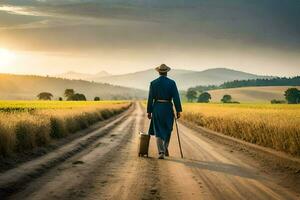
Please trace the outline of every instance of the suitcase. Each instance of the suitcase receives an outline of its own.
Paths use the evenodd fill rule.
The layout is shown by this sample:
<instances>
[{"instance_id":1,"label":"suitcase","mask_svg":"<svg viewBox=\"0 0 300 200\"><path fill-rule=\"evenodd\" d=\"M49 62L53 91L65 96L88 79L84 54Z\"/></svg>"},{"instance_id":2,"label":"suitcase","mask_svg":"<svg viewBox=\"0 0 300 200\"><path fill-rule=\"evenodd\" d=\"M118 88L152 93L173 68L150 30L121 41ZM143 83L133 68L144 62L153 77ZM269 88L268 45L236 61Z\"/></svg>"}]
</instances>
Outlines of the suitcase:
<instances>
[{"instance_id":1,"label":"suitcase","mask_svg":"<svg viewBox=\"0 0 300 200\"><path fill-rule=\"evenodd\" d=\"M145 156L145 154L148 158L148 152L150 139L150 135L145 133L140 132L140 136L139 147L138 152L139 150L138 156L141 157Z\"/></svg>"}]
</instances>

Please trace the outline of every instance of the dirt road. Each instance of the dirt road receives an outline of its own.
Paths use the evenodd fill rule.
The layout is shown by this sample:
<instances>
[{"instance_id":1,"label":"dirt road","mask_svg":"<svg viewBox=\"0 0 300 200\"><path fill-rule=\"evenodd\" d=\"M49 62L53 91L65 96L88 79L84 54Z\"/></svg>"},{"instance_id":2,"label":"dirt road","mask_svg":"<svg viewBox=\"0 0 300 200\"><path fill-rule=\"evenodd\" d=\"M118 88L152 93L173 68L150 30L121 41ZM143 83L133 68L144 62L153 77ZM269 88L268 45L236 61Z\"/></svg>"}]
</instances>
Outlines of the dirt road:
<instances>
[{"instance_id":1,"label":"dirt road","mask_svg":"<svg viewBox=\"0 0 300 200\"><path fill-rule=\"evenodd\" d=\"M266 171L262 171L257 163L238 152L233 152L230 148L216 143L202 136L198 133L180 124L179 127L182 134L182 143L185 159L180 159L175 133L172 137L169 151L171 156L164 160L158 160L154 138L151 139L150 150L150 158L141 158L137 157L138 135L139 130L146 130L148 126L148 121L145 117L144 110L140 105L136 105L134 111L112 129L105 135L97 139L84 150L53 168L49 170L43 175L26 184L26 188L9 197L9 199L89 199L173 199L256 199L300 199L299 195L294 191L279 185L279 181Z\"/></svg>"}]
</instances>

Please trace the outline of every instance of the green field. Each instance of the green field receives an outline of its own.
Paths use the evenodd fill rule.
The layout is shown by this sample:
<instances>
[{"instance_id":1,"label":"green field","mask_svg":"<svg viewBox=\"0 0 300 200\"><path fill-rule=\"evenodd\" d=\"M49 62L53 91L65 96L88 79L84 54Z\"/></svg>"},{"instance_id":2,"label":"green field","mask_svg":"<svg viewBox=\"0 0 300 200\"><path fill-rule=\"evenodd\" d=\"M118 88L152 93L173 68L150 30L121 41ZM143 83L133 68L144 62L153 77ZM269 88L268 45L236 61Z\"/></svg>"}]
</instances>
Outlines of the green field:
<instances>
[{"instance_id":1,"label":"green field","mask_svg":"<svg viewBox=\"0 0 300 200\"><path fill-rule=\"evenodd\" d=\"M290 105L286 104L280 105L258 103L256 104L222 104L212 103L208 104L192 103L186 103L184 106L183 119L196 125L205 127L218 132L234 137L253 143L264 146L269 147L295 155L300 155L300 105Z\"/></svg>"}]
</instances>

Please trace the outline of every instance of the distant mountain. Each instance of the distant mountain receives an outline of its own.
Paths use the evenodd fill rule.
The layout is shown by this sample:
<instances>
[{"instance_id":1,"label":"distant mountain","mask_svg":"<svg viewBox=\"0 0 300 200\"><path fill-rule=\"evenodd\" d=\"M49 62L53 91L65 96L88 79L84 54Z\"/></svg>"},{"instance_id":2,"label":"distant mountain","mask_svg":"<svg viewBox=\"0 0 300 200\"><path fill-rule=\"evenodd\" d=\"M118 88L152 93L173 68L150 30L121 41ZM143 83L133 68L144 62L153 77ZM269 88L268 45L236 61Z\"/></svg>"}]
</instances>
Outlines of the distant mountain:
<instances>
[{"instance_id":1,"label":"distant mountain","mask_svg":"<svg viewBox=\"0 0 300 200\"><path fill-rule=\"evenodd\" d=\"M214 69L210 69L202 71L182 70L174 69L170 71L169 76L175 80L176 80L179 89L184 90L190 87L193 87L199 85L219 85L227 81L240 80L254 79L267 78L273 78L269 76L264 76L252 74L225 68L216 68ZM150 81L158 77L157 72L152 69L147 70L138 72L121 75L115 75L103 77L93 80L99 82L108 83L116 85L120 85L128 87L143 89L148 89Z\"/></svg>"},{"instance_id":2,"label":"distant mountain","mask_svg":"<svg viewBox=\"0 0 300 200\"><path fill-rule=\"evenodd\" d=\"M80 80L85 80L94 75L89 74L81 73L80 73L73 71L69 71L67 72L62 74L56 75L56 77L61 78L71 79Z\"/></svg>"},{"instance_id":3,"label":"distant mountain","mask_svg":"<svg viewBox=\"0 0 300 200\"><path fill-rule=\"evenodd\" d=\"M56 76L56 77L61 78L63 78L75 80L82 80L93 81L99 79L103 77L109 76L112 75L105 71L101 71L95 74L93 74L79 73L74 71L70 71L65 73L57 75Z\"/></svg>"},{"instance_id":4,"label":"distant mountain","mask_svg":"<svg viewBox=\"0 0 300 200\"><path fill-rule=\"evenodd\" d=\"M101 71L97 73L97 75L96 73L94 77L96 78L99 77L104 77L112 75L111 74L105 71Z\"/></svg>"},{"instance_id":5,"label":"distant mountain","mask_svg":"<svg viewBox=\"0 0 300 200\"><path fill-rule=\"evenodd\" d=\"M36 99L36 96L41 92L49 92L53 94L55 99L59 97L63 97L64 90L68 88L74 89L77 92L85 94L88 99L91 100L96 96L98 96L102 99L127 99L131 98L142 99L146 97L146 91L126 87L116 86L104 83L96 83L80 80L71 80L59 78L45 77L40 76L18 75L0 74L0 100L29 100Z\"/></svg>"}]
</instances>

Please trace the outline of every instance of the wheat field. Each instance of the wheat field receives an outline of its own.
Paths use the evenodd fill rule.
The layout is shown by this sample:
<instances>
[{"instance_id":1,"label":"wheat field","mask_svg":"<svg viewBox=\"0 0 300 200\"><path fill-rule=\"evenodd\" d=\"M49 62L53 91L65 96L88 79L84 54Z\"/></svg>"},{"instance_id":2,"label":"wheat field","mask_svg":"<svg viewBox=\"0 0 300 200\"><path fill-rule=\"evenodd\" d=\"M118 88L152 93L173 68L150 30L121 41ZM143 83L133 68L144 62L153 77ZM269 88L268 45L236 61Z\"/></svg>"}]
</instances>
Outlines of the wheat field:
<instances>
[{"instance_id":1,"label":"wheat field","mask_svg":"<svg viewBox=\"0 0 300 200\"><path fill-rule=\"evenodd\" d=\"M256 144L282 151L295 155L300 155L300 105L282 105L260 104L210 104L188 103L184 105L183 119L199 126L202 126L215 131Z\"/></svg>"},{"instance_id":2,"label":"wheat field","mask_svg":"<svg viewBox=\"0 0 300 200\"><path fill-rule=\"evenodd\" d=\"M97 122L106 119L127 109L130 105L130 103L125 101L103 101L97 102L93 101L81 102L41 101L0 101L0 156L7 156L13 153L20 152L49 144L53 140L65 137L69 134L74 133L80 130L84 129Z\"/></svg>"}]
</instances>

